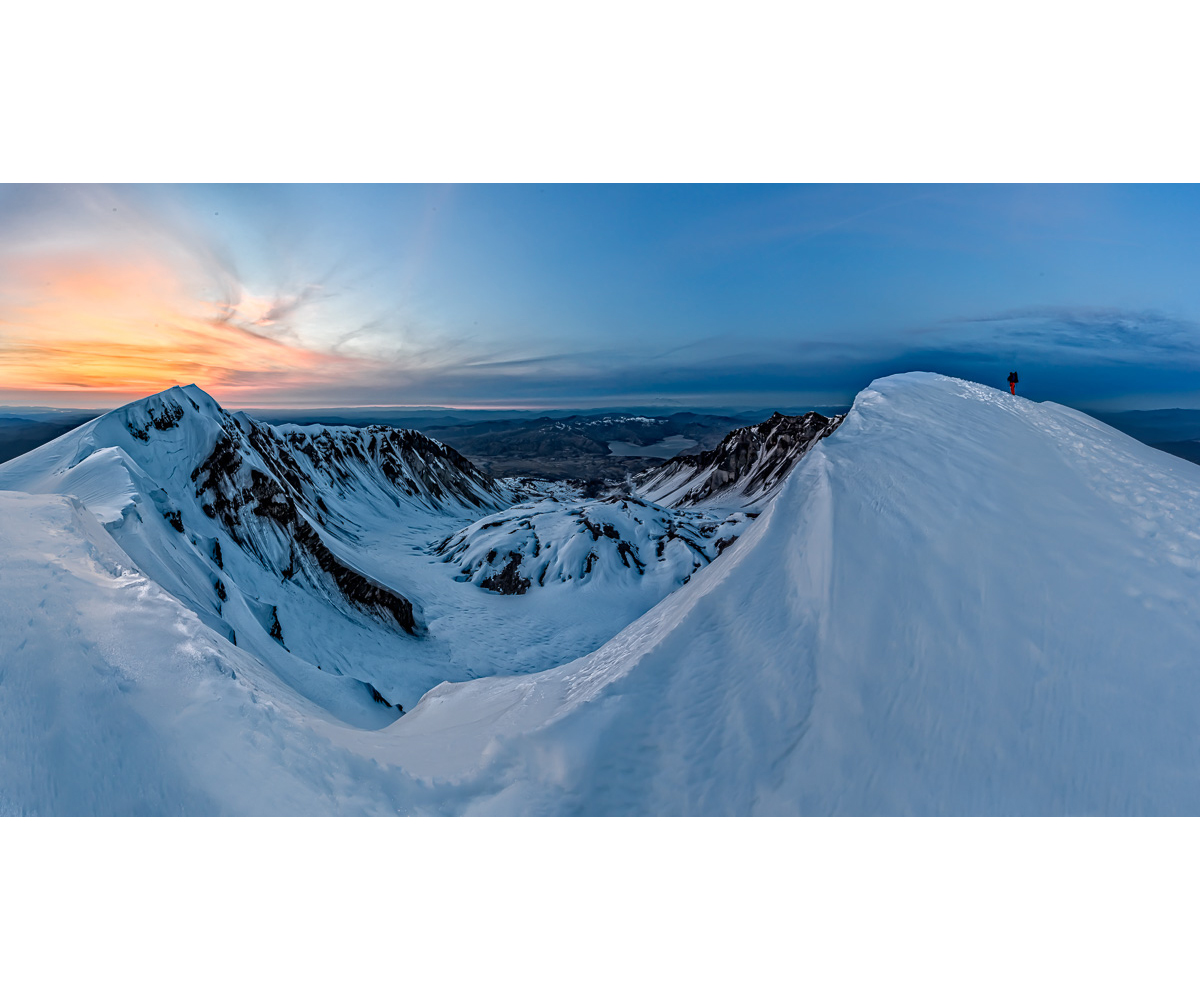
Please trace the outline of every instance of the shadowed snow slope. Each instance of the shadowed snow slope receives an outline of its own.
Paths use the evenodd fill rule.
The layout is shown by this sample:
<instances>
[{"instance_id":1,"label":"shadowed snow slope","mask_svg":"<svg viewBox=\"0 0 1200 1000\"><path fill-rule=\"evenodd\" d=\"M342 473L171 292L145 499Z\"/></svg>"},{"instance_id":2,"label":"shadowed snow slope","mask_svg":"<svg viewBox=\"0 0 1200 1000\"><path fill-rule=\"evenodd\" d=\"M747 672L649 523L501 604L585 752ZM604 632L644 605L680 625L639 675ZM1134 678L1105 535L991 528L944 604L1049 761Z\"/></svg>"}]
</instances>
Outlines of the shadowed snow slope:
<instances>
[{"instance_id":1,"label":"shadowed snow slope","mask_svg":"<svg viewBox=\"0 0 1200 1000\"><path fill-rule=\"evenodd\" d=\"M1200 813L1200 509L1200 468L1142 445L1077 412L941 376L911 373L880 380L861 393L838 433L817 445L791 475L780 495L731 551L594 654L547 674L435 689L401 727L445 740L455 724L502 735L483 752L497 775L495 797L477 799L474 807L499 811L637 813Z\"/></svg>"},{"instance_id":2,"label":"shadowed snow slope","mask_svg":"<svg viewBox=\"0 0 1200 1000\"><path fill-rule=\"evenodd\" d=\"M94 516L67 498L0 495L0 750L0 812L880 813L1200 813L1200 508L1200 467L1144 446L1098 422L1056 404L1038 404L960 380L917 372L878 380L861 393L837 433L814 446L734 547L595 652L544 673L439 685L404 717L381 729L358 726L314 706L128 566Z\"/></svg>"}]
</instances>

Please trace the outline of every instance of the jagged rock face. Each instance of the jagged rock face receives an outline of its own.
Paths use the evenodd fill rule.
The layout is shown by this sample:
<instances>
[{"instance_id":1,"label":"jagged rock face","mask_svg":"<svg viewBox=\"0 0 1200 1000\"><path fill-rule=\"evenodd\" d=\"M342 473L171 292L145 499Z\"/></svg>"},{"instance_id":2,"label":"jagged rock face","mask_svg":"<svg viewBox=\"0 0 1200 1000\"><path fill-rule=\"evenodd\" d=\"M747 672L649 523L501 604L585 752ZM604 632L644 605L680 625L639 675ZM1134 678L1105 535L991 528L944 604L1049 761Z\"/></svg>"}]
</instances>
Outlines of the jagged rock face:
<instances>
[{"instance_id":1,"label":"jagged rock face","mask_svg":"<svg viewBox=\"0 0 1200 1000\"><path fill-rule=\"evenodd\" d=\"M138 420L134 411L130 411L126 426L132 436L144 442L149 440L151 428L161 432L177 426L184 415L184 410L177 400L160 399L148 403L145 414L145 422Z\"/></svg>"},{"instance_id":2,"label":"jagged rock face","mask_svg":"<svg viewBox=\"0 0 1200 1000\"><path fill-rule=\"evenodd\" d=\"M773 495L800 459L814 444L837 428L844 416L826 417L813 411L800 416L788 416L777 412L764 423L731 431L717 448L695 455L682 455L637 477L635 482L644 496L673 507L688 506L711 501L757 504Z\"/></svg>"},{"instance_id":3,"label":"jagged rock face","mask_svg":"<svg viewBox=\"0 0 1200 1000\"><path fill-rule=\"evenodd\" d=\"M375 424L364 428L285 425L277 428L254 422L254 443L264 455L271 454L280 465L279 474L302 491L304 482L319 482L322 489L338 492L365 480L385 492L394 503L407 499L437 511L456 507L493 508L502 505L506 498L493 479L450 447L415 431Z\"/></svg>"},{"instance_id":4,"label":"jagged rock face","mask_svg":"<svg viewBox=\"0 0 1200 1000\"><path fill-rule=\"evenodd\" d=\"M96 508L109 530L135 547L142 543L127 537L147 512L161 518L186 545L187 560L198 556L203 564L186 572L203 585L191 594L176 594L210 623L229 612L223 605L240 586L230 562L232 542L277 582L300 587L330 602L337 613L355 612L415 635L420 629L412 600L355 568L329 546L354 540L357 527L347 509L402 507L459 512L505 507L509 493L447 446L416 432L378 426L363 428L276 428L243 414L231 414L198 389L176 387L113 411L76 432L76 453L58 473L57 487L87 498L99 483L117 506ZM177 578L178 561L168 568L160 558L162 545L139 549L147 565L162 564L164 580ZM245 597L253 603L258 584L250 583Z\"/></svg>"},{"instance_id":5,"label":"jagged rock face","mask_svg":"<svg viewBox=\"0 0 1200 1000\"><path fill-rule=\"evenodd\" d=\"M672 585L684 584L696 570L709 563L734 540L754 515L740 512L722 520L697 512L672 511L625 495L565 507L553 500L519 505L499 515L482 519L440 542L433 551L460 568L459 579L503 595L522 595L534 588L570 583L583 584L598 578L635 583L648 578L669 579Z\"/></svg>"},{"instance_id":6,"label":"jagged rock face","mask_svg":"<svg viewBox=\"0 0 1200 1000\"><path fill-rule=\"evenodd\" d=\"M410 634L418 630L413 605L407 598L349 566L329 549L315 524L324 524L331 513L321 497L321 478L339 481L344 491L362 479L363 466L381 472L385 482L424 502L450 502L450 489L466 483L464 501L479 507L491 486L486 477L442 445L411 432L402 432L399 450L389 434L378 434L373 427L360 435L347 428L342 434L280 436L274 429L243 416L223 415L223 429L210 455L190 473L204 514L220 522L239 545L265 566L275 569L283 579L304 583L314 589L328 589L362 611L392 620ZM296 456L301 449L308 462Z\"/></svg>"}]
</instances>

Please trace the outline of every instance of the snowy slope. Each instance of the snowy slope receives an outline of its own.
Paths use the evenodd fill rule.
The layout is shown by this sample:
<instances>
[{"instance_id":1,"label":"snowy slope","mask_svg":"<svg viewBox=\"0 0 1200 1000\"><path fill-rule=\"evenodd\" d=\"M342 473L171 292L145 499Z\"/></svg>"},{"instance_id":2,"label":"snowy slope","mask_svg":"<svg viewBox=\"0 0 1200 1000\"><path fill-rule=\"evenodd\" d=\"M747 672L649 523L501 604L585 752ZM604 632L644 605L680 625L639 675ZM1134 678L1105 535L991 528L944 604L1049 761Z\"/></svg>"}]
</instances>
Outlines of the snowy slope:
<instances>
[{"instance_id":1,"label":"snowy slope","mask_svg":"<svg viewBox=\"0 0 1200 1000\"><path fill-rule=\"evenodd\" d=\"M591 654L544 672L441 685L387 726L362 724L312 703L133 569L90 512L62 498L0 494L0 811L654 813L1200 813L1200 467L1146 447L1079 413L942 376L916 373L878 380L861 393L837 434L813 445L735 546ZM515 600L452 584L492 604L522 610L550 589Z\"/></svg>"},{"instance_id":2,"label":"snowy slope","mask_svg":"<svg viewBox=\"0 0 1200 1000\"><path fill-rule=\"evenodd\" d=\"M0 492L0 815L33 814L64 815L390 813L410 808L420 793L407 778L331 744L312 727L335 719L282 683L251 654L229 643L136 569L92 514L70 498Z\"/></svg>"},{"instance_id":3,"label":"snowy slope","mask_svg":"<svg viewBox=\"0 0 1200 1000\"><path fill-rule=\"evenodd\" d=\"M624 813L1200 813L1200 479L1200 468L1140 444L1101 423L1055 404L1038 404L971 383L920 373L881 379L860 395L837 435L819 443L789 478L780 495L732 550L593 655L534 678L493 679L435 690L396 729L425 738L422 759L431 776L486 765L491 784L470 803L480 811ZM477 754L446 735L474 727Z\"/></svg>"},{"instance_id":4,"label":"snowy slope","mask_svg":"<svg viewBox=\"0 0 1200 1000\"><path fill-rule=\"evenodd\" d=\"M538 671L567 662L601 645L679 584L673 574L656 573L648 586L591 586L584 616L572 594L529 593L519 607L455 580L456 569L430 553L430 545L531 493L576 494L559 483L496 483L451 449L419 433L392 428L274 427L225 410L195 386L177 387L111 412L0 468L0 489L75 496L98 517L135 567L174 596L212 630L250 653L294 689L349 723L382 726L441 681Z\"/></svg>"}]
</instances>

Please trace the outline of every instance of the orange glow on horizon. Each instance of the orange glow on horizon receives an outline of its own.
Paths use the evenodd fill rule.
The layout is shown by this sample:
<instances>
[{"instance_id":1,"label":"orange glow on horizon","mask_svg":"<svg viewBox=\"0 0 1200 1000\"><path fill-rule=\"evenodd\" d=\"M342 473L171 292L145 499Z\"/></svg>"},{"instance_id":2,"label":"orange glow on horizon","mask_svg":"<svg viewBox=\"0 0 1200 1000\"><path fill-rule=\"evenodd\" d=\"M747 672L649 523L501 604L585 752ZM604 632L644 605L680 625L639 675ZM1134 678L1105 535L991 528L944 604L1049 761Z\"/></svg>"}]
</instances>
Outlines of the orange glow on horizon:
<instances>
[{"instance_id":1,"label":"orange glow on horizon","mask_svg":"<svg viewBox=\"0 0 1200 1000\"><path fill-rule=\"evenodd\" d=\"M159 262L63 257L7 261L0 296L0 392L86 392L145 395L173 384L196 383L215 394L227 389L243 395L287 385L310 385L352 375L361 362L308 349L267 335L276 331L267 299L243 294L234 307L188 288L178 274Z\"/></svg>"}]
</instances>

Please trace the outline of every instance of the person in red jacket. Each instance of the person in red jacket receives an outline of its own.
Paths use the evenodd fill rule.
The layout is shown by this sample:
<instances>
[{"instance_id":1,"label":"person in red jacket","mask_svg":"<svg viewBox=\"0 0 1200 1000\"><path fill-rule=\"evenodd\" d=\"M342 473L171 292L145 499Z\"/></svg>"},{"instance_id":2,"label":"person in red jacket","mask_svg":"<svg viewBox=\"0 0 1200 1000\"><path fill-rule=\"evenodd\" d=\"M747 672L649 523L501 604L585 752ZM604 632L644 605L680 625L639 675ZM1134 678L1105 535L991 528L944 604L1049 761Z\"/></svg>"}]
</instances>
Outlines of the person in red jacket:
<instances>
[{"instance_id":1,"label":"person in red jacket","mask_svg":"<svg viewBox=\"0 0 1200 1000\"><path fill-rule=\"evenodd\" d=\"M1009 372L1008 380L1010 388L1010 392L1015 396L1015 387L1018 381L1018 375L1016 371Z\"/></svg>"}]
</instances>

